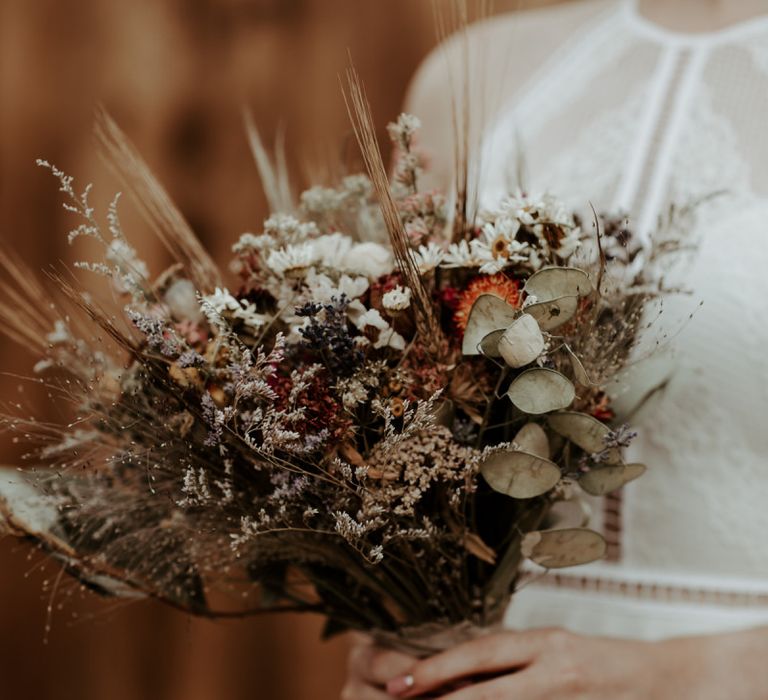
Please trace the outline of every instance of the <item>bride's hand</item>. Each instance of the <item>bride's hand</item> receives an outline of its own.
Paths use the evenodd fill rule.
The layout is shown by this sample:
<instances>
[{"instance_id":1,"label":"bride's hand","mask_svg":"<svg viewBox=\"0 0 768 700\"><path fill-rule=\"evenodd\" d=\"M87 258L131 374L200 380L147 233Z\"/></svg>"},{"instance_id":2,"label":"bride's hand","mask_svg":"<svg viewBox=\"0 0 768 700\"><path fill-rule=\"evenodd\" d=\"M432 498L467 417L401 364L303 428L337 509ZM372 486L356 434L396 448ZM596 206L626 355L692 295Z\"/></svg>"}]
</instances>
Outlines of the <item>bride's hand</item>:
<instances>
[{"instance_id":1,"label":"bride's hand","mask_svg":"<svg viewBox=\"0 0 768 700\"><path fill-rule=\"evenodd\" d=\"M355 634L348 658L348 670L347 681L342 692L341 700L392 700L392 696L385 691L386 683L392 678L409 671L416 661L413 657L397 652L383 649L374 645L370 639L363 635Z\"/></svg>"},{"instance_id":2,"label":"bride's hand","mask_svg":"<svg viewBox=\"0 0 768 700\"><path fill-rule=\"evenodd\" d=\"M481 678L471 685L439 696L444 700L538 700L547 698L605 700L645 700L649 698L677 700L757 700L765 697L768 677L764 661L768 647L768 631L758 630L729 634L672 639L653 643L576 635L559 629L496 633L479 638L417 663L404 674L392 678L387 685L388 694L401 698L414 698L463 678Z\"/></svg>"}]
</instances>

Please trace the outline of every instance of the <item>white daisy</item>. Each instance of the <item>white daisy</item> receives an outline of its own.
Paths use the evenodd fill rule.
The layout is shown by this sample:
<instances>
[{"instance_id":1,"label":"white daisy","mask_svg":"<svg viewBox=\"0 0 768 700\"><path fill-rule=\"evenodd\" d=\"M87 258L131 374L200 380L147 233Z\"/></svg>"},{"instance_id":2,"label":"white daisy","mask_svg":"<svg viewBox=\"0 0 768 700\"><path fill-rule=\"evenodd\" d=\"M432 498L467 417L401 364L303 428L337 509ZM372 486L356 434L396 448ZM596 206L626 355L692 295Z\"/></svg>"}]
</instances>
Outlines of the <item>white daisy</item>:
<instances>
[{"instance_id":1,"label":"white daisy","mask_svg":"<svg viewBox=\"0 0 768 700\"><path fill-rule=\"evenodd\" d=\"M403 350L405 346L404 338L392 328L388 322L383 318L378 310L374 309L370 309L360 316L354 321L355 325L362 331L367 327L371 327L379 330L378 337L372 347L379 349L379 348L390 347L397 350Z\"/></svg>"},{"instance_id":2,"label":"white daisy","mask_svg":"<svg viewBox=\"0 0 768 700\"><path fill-rule=\"evenodd\" d=\"M462 240L457 243L451 244L444 256L440 267L449 268L469 268L478 267L485 261L477 257L475 251L466 240Z\"/></svg>"},{"instance_id":3,"label":"white daisy","mask_svg":"<svg viewBox=\"0 0 768 700\"><path fill-rule=\"evenodd\" d=\"M353 277L343 274L335 282L327 275L311 269L305 279L312 300L321 303L329 303L334 298L339 299L344 295L349 301L359 298L368 290L369 282L365 277Z\"/></svg>"},{"instance_id":4,"label":"white daisy","mask_svg":"<svg viewBox=\"0 0 768 700\"><path fill-rule=\"evenodd\" d=\"M266 264L277 276L294 278L303 276L314 262L313 257L313 249L311 243L306 242L304 243L288 245L278 250L272 251L266 259Z\"/></svg>"},{"instance_id":5,"label":"white daisy","mask_svg":"<svg viewBox=\"0 0 768 700\"><path fill-rule=\"evenodd\" d=\"M420 245L417 251L411 253L414 263L422 275L427 273L433 270L439 266L445 256L445 251L435 243L430 241L427 245Z\"/></svg>"},{"instance_id":6,"label":"white daisy","mask_svg":"<svg viewBox=\"0 0 768 700\"><path fill-rule=\"evenodd\" d=\"M474 259L480 260L480 272L484 274L496 274L512 263L528 261L529 253L529 246L514 239L520 225L518 221L501 216L495 223L486 223L483 227L480 235L469 243Z\"/></svg>"}]
</instances>

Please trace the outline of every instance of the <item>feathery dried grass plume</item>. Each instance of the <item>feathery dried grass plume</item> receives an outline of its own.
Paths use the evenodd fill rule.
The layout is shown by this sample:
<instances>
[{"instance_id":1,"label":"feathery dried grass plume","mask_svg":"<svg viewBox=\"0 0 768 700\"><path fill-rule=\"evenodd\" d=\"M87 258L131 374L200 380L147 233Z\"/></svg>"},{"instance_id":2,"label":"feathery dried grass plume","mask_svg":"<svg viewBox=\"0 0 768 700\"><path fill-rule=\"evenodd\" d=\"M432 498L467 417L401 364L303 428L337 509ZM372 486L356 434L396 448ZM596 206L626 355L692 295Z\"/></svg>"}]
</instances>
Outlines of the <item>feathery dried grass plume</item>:
<instances>
[{"instance_id":1,"label":"feathery dried grass plume","mask_svg":"<svg viewBox=\"0 0 768 700\"><path fill-rule=\"evenodd\" d=\"M123 132L104 109L100 108L96 113L94 135L104 158L135 198L146 221L173 258L182 264L192 280L201 290L208 291L221 285L219 270L182 215Z\"/></svg>"},{"instance_id":2,"label":"feathery dried grass plume","mask_svg":"<svg viewBox=\"0 0 768 700\"><path fill-rule=\"evenodd\" d=\"M244 123L250 148L259 172L260 179L271 212L290 213L296 208L290 182L285 149L285 133L283 128L278 130L275 147L274 160L270 155L264 145L250 110L245 109L243 114Z\"/></svg>"}]
</instances>

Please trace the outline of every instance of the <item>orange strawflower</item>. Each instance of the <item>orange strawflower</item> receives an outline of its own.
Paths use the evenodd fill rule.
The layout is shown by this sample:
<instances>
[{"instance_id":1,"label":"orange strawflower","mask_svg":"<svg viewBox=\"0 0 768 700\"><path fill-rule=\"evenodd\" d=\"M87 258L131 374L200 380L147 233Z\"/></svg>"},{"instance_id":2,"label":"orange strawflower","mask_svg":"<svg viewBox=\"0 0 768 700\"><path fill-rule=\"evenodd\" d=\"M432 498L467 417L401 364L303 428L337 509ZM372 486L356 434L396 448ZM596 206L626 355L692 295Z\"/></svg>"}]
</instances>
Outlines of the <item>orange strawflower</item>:
<instances>
[{"instance_id":1,"label":"orange strawflower","mask_svg":"<svg viewBox=\"0 0 768 700\"><path fill-rule=\"evenodd\" d=\"M518 282L509 278L501 273L493 275L481 275L477 277L459 294L457 306L454 316L454 322L458 330L463 334L472 306L479 296L486 294L492 294L504 300L514 307L519 307L521 301L520 286Z\"/></svg>"}]
</instances>

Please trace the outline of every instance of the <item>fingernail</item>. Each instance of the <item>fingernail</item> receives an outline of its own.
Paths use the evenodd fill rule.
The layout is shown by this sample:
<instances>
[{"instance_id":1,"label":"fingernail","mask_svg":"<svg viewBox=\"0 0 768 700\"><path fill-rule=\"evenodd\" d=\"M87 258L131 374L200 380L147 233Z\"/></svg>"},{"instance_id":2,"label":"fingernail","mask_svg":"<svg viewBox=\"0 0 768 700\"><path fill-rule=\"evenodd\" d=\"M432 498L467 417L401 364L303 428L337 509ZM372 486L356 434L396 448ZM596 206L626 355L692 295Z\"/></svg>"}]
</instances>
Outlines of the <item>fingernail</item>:
<instances>
[{"instance_id":1,"label":"fingernail","mask_svg":"<svg viewBox=\"0 0 768 700\"><path fill-rule=\"evenodd\" d=\"M389 695L400 696L409 690L414 687L414 676L410 675L401 676L393 679L388 682L386 688Z\"/></svg>"}]
</instances>

